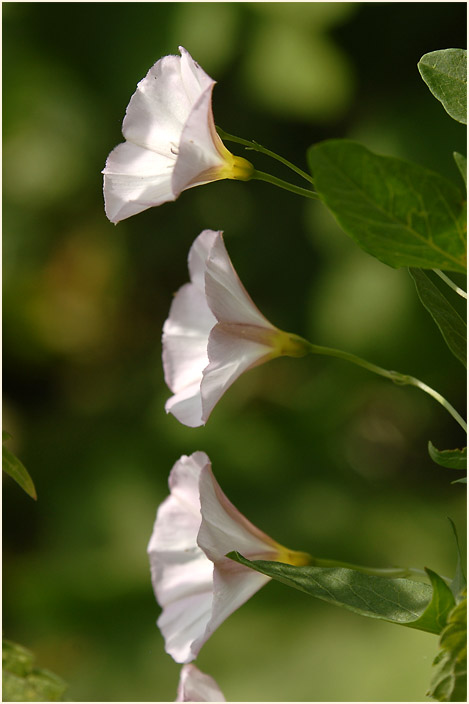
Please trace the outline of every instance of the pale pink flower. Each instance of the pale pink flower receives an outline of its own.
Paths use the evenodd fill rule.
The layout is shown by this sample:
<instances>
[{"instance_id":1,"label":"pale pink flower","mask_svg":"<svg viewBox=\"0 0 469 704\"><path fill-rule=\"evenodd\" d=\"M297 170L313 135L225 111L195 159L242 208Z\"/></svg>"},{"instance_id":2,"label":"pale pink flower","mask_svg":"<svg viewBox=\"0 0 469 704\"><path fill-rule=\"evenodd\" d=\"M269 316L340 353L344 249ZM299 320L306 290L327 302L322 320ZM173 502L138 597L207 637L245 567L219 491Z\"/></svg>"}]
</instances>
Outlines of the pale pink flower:
<instances>
[{"instance_id":1,"label":"pale pink flower","mask_svg":"<svg viewBox=\"0 0 469 704\"><path fill-rule=\"evenodd\" d=\"M176 702L225 702L226 700L217 683L212 677L202 672L193 664L185 664L181 669Z\"/></svg>"},{"instance_id":2,"label":"pale pink flower","mask_svg":"<svg viewBox=\"0 0 469 704\"><path fill-rule=\"evenodd\" d=\"M212 110L212 93L215 83L192 58L183 47L179 47L181 56L170 55L159 59L140 82L127 108L122 128L125 142L117 146L108 156L104 170L104 195L106 216L115 223L147 209L176 199L184 189L222 179L249 180L253 171L252 165L245 159L233 155L226 149L215 128Z\"/></svg>"},{"instance_id":3,"label":"pale pink flower","mask_svg":"<svg viewBox=\"0 0 469 704\"><path fill-rule=\"evenodd\" d=\"M166 383L174 394L165 405L166 411L171 413L183 424L194 427L204 424L218 401L231 384L246 370L281 355L302 356L308 352L308 343L295 335L281 331L270 323L257 308L242 284L226 251L221 232L205 230L197 237L190 250L188 260L190 282L182 287L176 294L163 329L163 364Z\"/></svg>"},{"instance_id":4,"label":"pale pink flower","mask_svg":"<svg viewBox=\"0 0 469 704\"><path fill-rule=\"evenodd\" d=\"M157 623L164 637L166 650L178 663L187 663L195 659L204 643L221 623L271 579L224 556L234 549L249 559L264 559L299 565L308 563L309 556L284 548L248 521L226 497L213 475L209 458L204 452L196 452L190 456L182 456L172 468L169 479L170 495L159 507L148 548L154 592L162 611Z\"/></svg>"}]
</instances>

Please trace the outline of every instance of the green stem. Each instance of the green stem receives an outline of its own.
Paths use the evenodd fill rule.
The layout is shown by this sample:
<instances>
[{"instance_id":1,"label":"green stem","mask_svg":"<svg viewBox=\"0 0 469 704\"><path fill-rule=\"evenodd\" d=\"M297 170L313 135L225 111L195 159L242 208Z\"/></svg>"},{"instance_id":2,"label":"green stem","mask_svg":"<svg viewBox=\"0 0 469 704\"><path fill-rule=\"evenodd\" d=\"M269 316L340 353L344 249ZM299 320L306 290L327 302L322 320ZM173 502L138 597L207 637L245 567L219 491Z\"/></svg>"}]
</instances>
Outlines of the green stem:
<instances>
[{"instance_id":1,"label":"green stem","mask_svg":"<svg viewBox=\"0 0 469 704\"><path fill-rule=\"evenodd\" d=\"M319 354L339 358L350 362L388 379L399 385L408 385L416 387L420 389L432 397L445 408L458 423L467 434L467 425L461 416L447 400L443 396L423 382L413 376L405 375L395 371L384 369L357 356L341 350L320 346L304 341L312 354Z\"/></svg>"},{"instance_id":2,"label":"green stem","mask_svg":"<svg viewBox=\"0 0 469 704\"><path fill-rule=\"evenodd\" d=\"M467 294L464 290L459 287L447 276L440 270L434 269L434 273L438 275L443 281L459 295L467 300Z\"/></svg>"},{"instance_id":3,"label":"green stem","mask_svg":"<svg viewBox=\"0 0 469 704\"><path fill-rule=\"evenodd\" d=\"M279 155L254 141L249 141L229 134L217 126L217 131L222 140L235 142L243 145L248 149L253 150L271 157L280 162L295 172L310 183L314 183L312 177L298 167Z\"/></svg>"},{"instance_id":4,"label":"green stem","mask_svg":"<svg viewBox=\"0 0 469 704\"><path fill-rule=\"evenodd\" d=\"M283 189L311 199L318 199L318 195L313 191L300 187L285 181L267 173L254 170L250 178L252 179L264 181L270 183Z\"/></svg>"}]
</instances>

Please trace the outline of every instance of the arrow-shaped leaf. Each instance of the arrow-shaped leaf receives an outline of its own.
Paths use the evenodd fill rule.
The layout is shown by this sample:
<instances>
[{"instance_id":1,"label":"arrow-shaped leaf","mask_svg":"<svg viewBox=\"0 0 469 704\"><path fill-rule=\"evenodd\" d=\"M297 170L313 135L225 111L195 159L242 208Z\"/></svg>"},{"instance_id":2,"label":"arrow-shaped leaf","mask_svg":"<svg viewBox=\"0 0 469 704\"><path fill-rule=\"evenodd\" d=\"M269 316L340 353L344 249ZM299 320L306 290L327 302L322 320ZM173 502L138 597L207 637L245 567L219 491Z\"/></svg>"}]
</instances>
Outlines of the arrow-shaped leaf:
<instances>
[{"instance_id":1,"label":"arrow-shaped leaf","mask_svg":"<svg viewBox=\"0 0 469 704\"><path fill-rule=\"evenodd\" d=\"M467 325L426 273L420 269L410 268L409 272L415 283L418 295L423 305L433 318L450 350L459 360L466 367L467 343Z\"/></svg>"},{"instance_id":2,"label":"arrow-shaped leaf","mask_svg":"<svg viewBox=\"0 0 469 704\"><path fill-rule=\"evenodd\" d=\"M232 552L226 555L237 562L309 595L364 616L378 619L432 633L439 634L446 623L447 615L455 602L451 591L442 578L427 569L432 585L403 578L393 579L369 575L355 569L308 566L299 567L276 562L258 560L249 561L237 552Z\"/></svg>"}]
</instances>

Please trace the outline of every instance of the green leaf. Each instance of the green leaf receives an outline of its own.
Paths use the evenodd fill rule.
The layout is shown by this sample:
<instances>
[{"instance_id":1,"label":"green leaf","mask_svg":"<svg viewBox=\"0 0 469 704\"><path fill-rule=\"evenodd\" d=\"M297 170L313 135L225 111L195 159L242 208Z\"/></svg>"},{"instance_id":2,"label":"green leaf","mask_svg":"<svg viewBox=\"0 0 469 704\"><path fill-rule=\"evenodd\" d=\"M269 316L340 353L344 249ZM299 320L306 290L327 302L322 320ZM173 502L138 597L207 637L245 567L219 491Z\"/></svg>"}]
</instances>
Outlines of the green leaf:
<instances>
[{"instance_id":1,"label":"green leaf","mask_svg":"<svg viewBox=\"0 0 469 704\"><path fill-rule=\"evenodd\" d=\"M464 183L467 189L467 161L466 157L457 152L453 152L453 157L458 168L462 176Z\"/></svg>"},{"instance_id":2,"label":"green leaf","mask_svg":"<svg viewBox=\"0 0 469 704\"><path fill-rule=\"evenodd\" d=\"M61 678L46 670L34 667L34 655L27 649L15 643L4 639L2 645L2 677L3 701L63 701L63 696L67 687Z\"/></svg>"},{"instance_id":3,"label":"green leaf","mask_svg":"<svg viewBox=\"0 0 469 704\"><path fill-rule=\"evenodd\" d=\"M430 456L434 462L446 468L460 470L467 470L467 448L450 450L438 450L429 440L428 449Z\"/></svg>"},{"instance_id":4,"label":"green leaf","mask_svg":"<svg viewBox=\"0 0 469 704\"><path fill-rule=\"evenodd\" d=\"M449 702L458 701L467 701L467 598L465 594L463 599L453 608L448 617L447 624L441 634L439 645L440 650L433 663L433 675L428 695L438 701Z\"/></svg>"},{"instance_id":5,"label":"green leaf","mask_svg":"<svg viewBox=\"0 0 469 704\"><path fill-rule=\"evenodd\" d=\"M462 556L456 527L451 518L448 518L452 529L456 544L457 556L457 561L455 575L451 584L451 590L457 602L458 601L458 597L466 587L467 581L463 566Z\"/></svg>"},{"instance_id":6,"label":"green leaf","mask_svg":"<svg viewBox=\"0 0 469 704\"><path fill-rule=\"evenodd\" d=\"M310 167L318 194L347 234L353 238L362 249L386 264L395 268L403 266L466 272L466 232L465 203L461 191L445 178L416 164L395 158L376 155L358 143L347 140L333 139L314 145L308 153Z\"/></svg>"},{"instance_id":7,"label":"green leaf","mask_svg":"<svg viewBox=\"0 0 469 704\"><path fill-rule=\"evenodd\" d=\"M34 654L22 646L7 640L3 638L2 645L2 667L12 673L21 677L25 677L32 669L34 660Z\"/></svg>"},{"instance_id":8,"label":"green leaf","mask_svg":"<svg viewBox=\"0 0 469 704\"><path fill-rule=\"evenodd\" d=\"M442 578L433 571L425 569L431 581L433 590L431 600L424 612L419 618L411 623L405 624L410 627L420 630L427 631L440 634L446 623L449 614L455 603L455 599L450 588Z\"/></svg>"},{"instance_id":9,"label":"green leaf","mask_svg":"<svg viewBox=\"0 0 469 704\"><path fill-rule=\"evenodd\" d=\"M427 572L432 582L432 587L424 583L402 578L392 579L368 575L354 569L310 566L299 567L277 562L259 560L249 561L237 552L231 552L227 556L239 563L312 596L361 615L382 620L432 633L439 634L446 621L447 612L454 606L454 598L449 588L441 578L429 570Z\"/></svg>"},{"instance_id":10,"label":"green leaf","mask_svg":"<svg viewBox=\"0 0 469 704\"><path fill-rule=\"evenodd\" d=\"M423 305L433 318L452 353L466 366L467 334L467 325L426 273L420 269L410 268L409 272L414 281L418 295Z\"/></svg>"},{"instance_id":11,"label":"green leaf","mask_svg":"<svg viewBox=\"0 0 469 704\"><path fill-rule=\"evenodd\" d=\"M26 493L31 497L36 500L37 496L36 490L33 482L28 472L19 459L2 444L2 466L4 471L15 480ZM2 430L2 443L5 443L11 436L6 432Z\"/></svg>"},{"instance_id":12,"label":"green leaf","mask_svg":"<svg viewBox=\"0 0 469 704\"><path fill-rule=\"evenodd\" d=\"M419 72L432 93L442 104L448 114L457 121L467 125L467 50L451 48L431 52L424 55L418 63Z\"/></svg>"}]
</instances>

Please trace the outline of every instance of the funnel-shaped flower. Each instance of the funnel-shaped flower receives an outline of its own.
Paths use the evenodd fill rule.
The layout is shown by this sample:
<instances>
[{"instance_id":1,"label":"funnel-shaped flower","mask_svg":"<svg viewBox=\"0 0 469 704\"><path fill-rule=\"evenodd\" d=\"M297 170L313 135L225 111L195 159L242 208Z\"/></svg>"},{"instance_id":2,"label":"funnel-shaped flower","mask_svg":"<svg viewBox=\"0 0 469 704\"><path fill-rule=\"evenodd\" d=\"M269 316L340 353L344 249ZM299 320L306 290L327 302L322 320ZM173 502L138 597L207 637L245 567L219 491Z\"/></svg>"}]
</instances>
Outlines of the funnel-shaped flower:
<instances>
[{"instance_id":1,"label":"funnel-shaped flower","mask_svg":"<svg viewBox=\"0 0 469 704\"><path fill-rule=\"evenodd\" d=\"M308 352L308 343L295 335L284 332L272 325L257 308L242 284L226 251L221 232L205 230L197 237L190 250L188 261L191 282L183 286L176 294L163 329L163 364L166 383L174 394L165 405L166 411L171 413L183 424L194 427L204 424L218 401L231 384L246 370L281 355L302 356Z\"/></svg>"},{"instance_id":2,"label":"funnel-shaped flower","mask_svg":"<svg viewBox=\"0 0 469 704\"><path fill-rule=\"evenodd\" d=\"M185 664L181 669L176 702L222 702L226 701L224 696L215 680L210 676L201 672L194 664Z\"/></svg>"},{"instance_id":3,"label":"funnel-shaped flower","mask_svg":"<svg viewBox=\"0 0 469 704\"><path fill-rule=\"evenodd\" d=\"M218 626L270 579L225 557L228 552L236 550L249 559L273 560L297 565L307 564L309 556L289 550L277 543L247 520L226 497L214 477L208 456L201 451L189 456L182 456L172 468L169 479L170 495L159 507L148 549L154 591L157 600L163 610L157 622L165 640L166 651L179 663L187 663L195 658L203 645Z\"/></svg>"},{"instance_id":4,"label":"funnel-shaped flower","mask_svg":"<svg viewBox=\"0 0 469 704\"><path fill-rule=\"evenodd\" d=\"M212 93L215 83L192 58L184 48L180 47L181 56L166 56L157 61L138 85L128 105L122 128L125 142L117 146L108 156L104 170L104 195L106 216L115 223L147 209L175 199L187 188L226 178L248 181L253 171L252 165L245 159L233 155L227 150L216 131L212 111Z\"/></svg>"}]
</instances>

